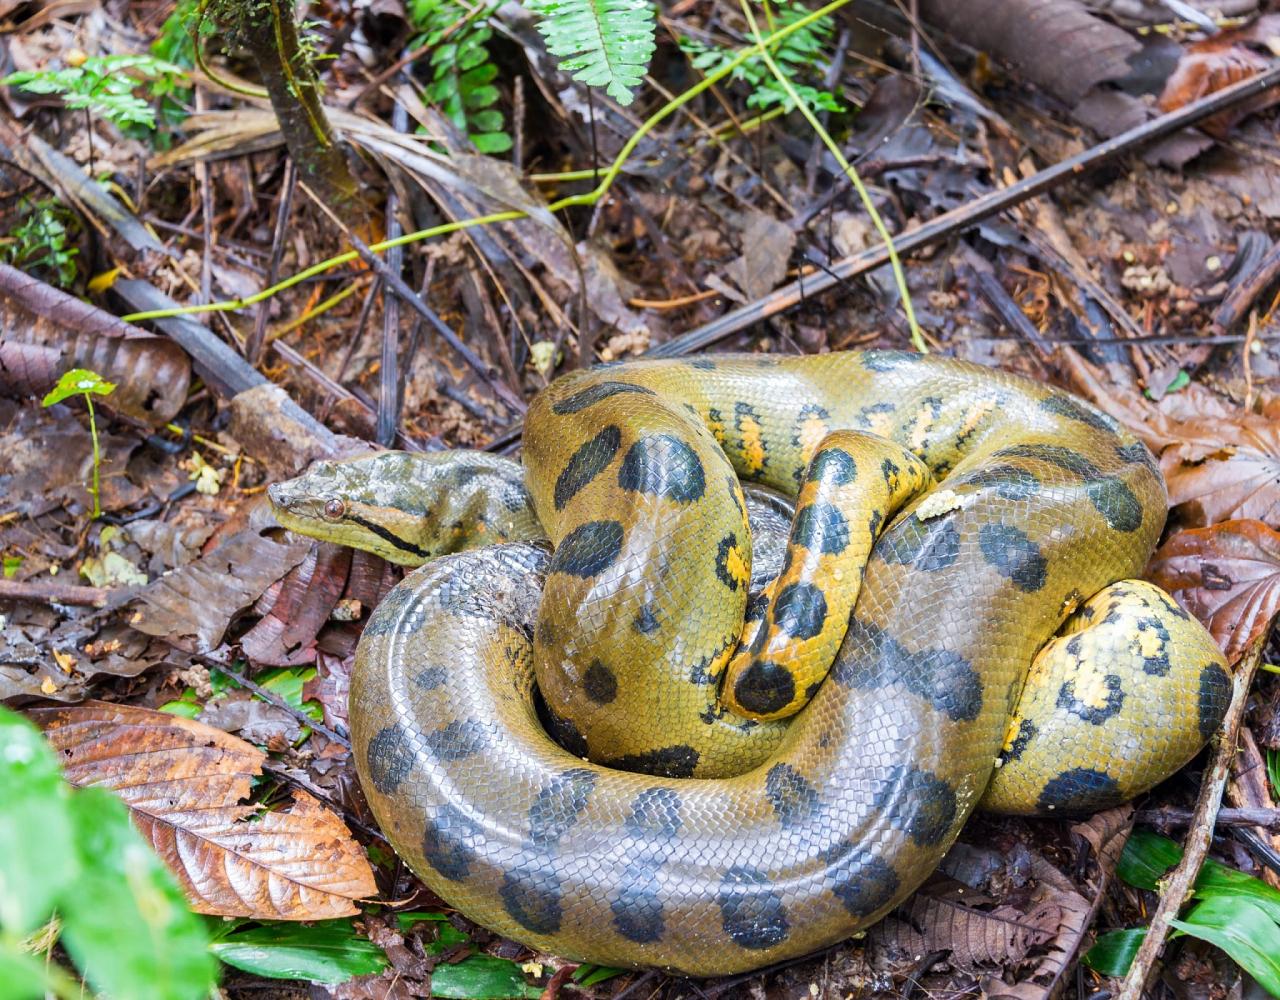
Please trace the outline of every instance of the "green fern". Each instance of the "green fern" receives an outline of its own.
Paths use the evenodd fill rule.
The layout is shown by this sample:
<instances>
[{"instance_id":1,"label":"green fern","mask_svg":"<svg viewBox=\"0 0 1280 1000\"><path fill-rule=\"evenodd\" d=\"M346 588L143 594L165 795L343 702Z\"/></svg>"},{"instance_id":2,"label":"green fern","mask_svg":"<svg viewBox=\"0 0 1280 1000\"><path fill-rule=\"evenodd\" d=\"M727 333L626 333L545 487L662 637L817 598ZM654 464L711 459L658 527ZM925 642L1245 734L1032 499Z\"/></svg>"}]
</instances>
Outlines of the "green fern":
<instances>
[{"instance_id":1,"label":"green fern","mask_svg":"<svg viewBox=\"0 0 1280 1000\"><path fill-rule=\"evenodd\" d=\"M526 0L526 5L542 18L538 28L546 39L549 51L561 59L560 67L588 86L601 87L622 105L629 105L634 98L634 90L640 85L654 51L655 12L651 0Z\"/></svg>"},{"instance_id":2,"label":"green fern","mask_svg":"<svg viewBox=\"0 0 1280 1000\"><path fill-rule=\"evenodd\" d=\"M493 154L507 152L512 146L511 136L506 132L503 112L495 106L501 94L493 84L499 70L492 62L487 47L493 33L487 19L497 5L482 8L472 13L457 0L410 0L408 11L411 23L419 33L411 46L430 45L431 80L425 89L428 99L467 134L479 152Z\"/></svg>"},{"instance_id":3,"label":"green fern","mask_svg":"<svg viewBox=\"0 0 1280 1000\"><path fill-rule=\"evenodd\" d=\"M136 125L151 129L155 127L155 113L148 101L135 95L135 91L146 85L155 86L158 81L171 83L186 76L181 68L148 55L118 54L83 59L75 66L39 71L14 73L0 80L0 84L20 87L32 93L61 95L67 108L86 108L121 127Z\"/></svg>"},{"instance_id":4,"label":"green fern","mask_svg":"<svg viewBox=\"0 0 1280 1000\"><path fill-rule=\"evenodd\" d=\"M830 17L824 17L786 37L772 52L773 58L787 74L800 98L814 111L844 111L834 94L803 82L805 77L816 78L815 67L821 63L826 47L831 43L832 27ZM789 111L794 105L790 96L768 69L763 60L757 57L746 61L731 72L730 78L751 88L746 104L762 112L778 105ZM710 73L728 63L737 55L737 51L683 37L678 42L695 67L705 73ZM783 28L808 15L810 11L797 2L782 2L774 5L774 28Z\"/></svg>"}]
</instances>

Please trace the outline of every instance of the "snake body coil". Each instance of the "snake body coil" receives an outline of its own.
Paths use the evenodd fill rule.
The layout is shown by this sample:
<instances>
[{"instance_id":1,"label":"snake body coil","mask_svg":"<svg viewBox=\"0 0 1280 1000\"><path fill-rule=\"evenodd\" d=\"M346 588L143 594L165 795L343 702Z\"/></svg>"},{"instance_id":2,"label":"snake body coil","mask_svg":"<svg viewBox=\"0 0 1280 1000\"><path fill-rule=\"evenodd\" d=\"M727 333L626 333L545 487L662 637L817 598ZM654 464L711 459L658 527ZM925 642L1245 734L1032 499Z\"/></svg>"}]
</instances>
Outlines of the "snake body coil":
<instances>
[{"instance_id":1,"label":"snake body coil","mask_svg":"<svg viewBox=\"0 0 1280 1000\"><path fill-rule=\"evenodd\" d=\"M662 967L700 976L746 971L828 945L879 919L931 873L976 804L1018 812L1090 812L1141 792L1185 763L1219 724L1229 694L1226 667L1207 633L1156 588L1127 580L1141 571L1165 523L1166 492L1150 453L1098 411L1048 387L971 365L890 351L786 358L752 356L629 364L566 375L535 399L525 427L525 479L499 460L471 454L410 461L399 455L323 467L271 491L282 524L412 562L482 541L496 545L434 560L410 575L378 606L361 639L350 710L358 767L373 810L398 852L439 895L479 923L535 947L588 962ZM800 497L779 588L749 605L752 550L740 479ZM847 629L825 683L790 683L765 642L815 641L830 628ZM853 613L832 611L849 568L838 557L877 538ZM812 698L790 721L756 721L726 711L718 692L729 659L739 664L731 694L764 717ZM914 462L938 483L895 516L882 505ZM829 497L853 483L879 484L861 514ZM829 436L853 430L888 439L907 454L896 462L871 442Z\"/></svg>"}]
</instances>

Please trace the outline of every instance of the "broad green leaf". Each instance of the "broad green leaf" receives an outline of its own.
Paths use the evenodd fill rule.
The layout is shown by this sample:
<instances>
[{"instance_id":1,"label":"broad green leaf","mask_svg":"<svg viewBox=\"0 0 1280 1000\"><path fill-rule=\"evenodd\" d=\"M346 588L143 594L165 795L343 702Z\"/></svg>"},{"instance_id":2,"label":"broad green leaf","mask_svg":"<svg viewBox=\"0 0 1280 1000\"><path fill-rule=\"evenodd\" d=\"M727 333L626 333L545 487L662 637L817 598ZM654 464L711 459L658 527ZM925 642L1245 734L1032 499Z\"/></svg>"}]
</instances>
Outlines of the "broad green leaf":
<instances>
[{"instance_id":1,"label":"broad green leaf","mask_svg":"<svg viewBox=\"0 0 1280 1000\"><path fill-rule=\"evenodd\" d=\"M578 967L571 977L573 981L583 988L593 986L622 974L627 970L611 967L585 964Z\"/></svg>"},{"instance_id":2,"label":"broad green leaf","mask_svg":"<svg viewBox=\"0 0 1280 1000\"><path fill-rule=\"evenodd\" d=\"M228 934L210 945L210 951L225 963L247 972L275 979L299 979L328 984L342 983L354 977L379 972L388 964L383 951L366 938L356 933L350 920L332 920L305 926L295 923L267 923Z\"/></svg>"},{"instance_id":3,"label":"broad green leaf","mask_svg":"<svg viewBox=\"0 0 1280 1000\"><path fill-rule=\"evenodd\" d=\"M59 379L55 386L42 400L42 405L47 407L63 401L73 395L88 394L103 396L109 395L116 387L114 383L107 382L96 372L85 369L73 369L64 373Z\"/></svg>"},{"instance_id":4,"label":"broad green leaf","mask_svg":"<svg viewBox=\"0 0 1280 1000\"><path fill-rule=\"evenodd\" d=\"M1149 830L1135 830L1127 842L1117 866L1117 873L1125 882L1136 887L1156 891L1158 882L1181 860L1182 852L1176 843Z\"/></svg>"},{"instance_id":5,"label":"broad green leaf","mask_svg":"<svg viewBox=\"0 0 1280 1000\"><path fill-rule=\"evenodd\" d=\"M444 914L429 912L397 913L399 927L402 932L406 931L416 924L426 922L437 924L436 940L424 943L427 954L437 955L469 940L468 936L455 928Z\"/></svg>"},{"instance_id":6,"label":"broad green leaf","mask_svg":"<svg viewBox=\"0 0 1280 1000\"><path fill-rule=\"evenodd\" d=\"M1157 883L1182 857L1182 850L1175 842L1149 831L1138 830L1132 835L1122 855L1117 871L1125 881L1140 888L1157 889ZM1195 890L1197 898L1227 897L1251 901L1280 923L1280 891L1258 879L1207 858L1196 881Z\"/></svg>"},{"instance_id":7,"label":"broad green leaf","mask_svg":"<svg viewBox=\"0 0 1280 1000\"><path fill-rule=\"evenodd\" d=\"M78 855L75 850L70 806L71 788L62 778L57 759L37 729L19 714L0 706L0 928L19 937L32 932L48 918L62 892L74 886L79 875Z\"/></svg>"},{"instance_id":8,"label":"broad green leaf","mask_svg":"<svg viewBox=\"0 0 1280 1000\"><path fill-rule=\"evenodd\" d=\"M1184 920L1174 920L1170 923L1181 932L1208 942L1222 949L1273 996L1280 997L1280 928L1267 912L1247 899L1214 896L1206 899L1189 911Z\"/></svg>"},{"instance_id":9,"label":"broad green leaf","mask_svg":"<svg viewBox=\"0 0 1280 1000\"><path fill-rule=\"evenodd\" d=\"M96 993L133 1000L203 1000L216 981L203 924L189 909L176 883L148 845L130 823L126 806L109 792L86 787L74 793L70 802L82 872L74 890L65 894L58 905L64 921L62 943Z\"/></svg>"},{"instance_id":10,"label":"broad green leaf","mask_svg":"<svg viewBox=\"0 0 1280 1000\"><path fill-rule=\"evenodd\" d=\"M1126 975L1147 933L1147 928L1133 928L1111 931L1100 935L1094 945L1083 957L1084 964L1103 975L1120 977Z\"/></svg>"},{"instance_id":11,"label":"broad green leaf","mask_svg":"<svg viewBox=\"0 0 1280 1000\"><path fill-rule=\"evenodd\" d=\"M543 994L543 987L529 986L519 966L511 961L477 953L459 963L438 965L432 972L432 996L452 998L459 1000L498 1000L502 998L518 998L522 1000L535 1000Z\"/></svg>"},{"instance_id":12,"label":"broad green leaf","mask_svg":"<svg viewBox=\"0 0 1280 1000\"><path fill-rule=\"evenodd\" d=\"M49 982L42 957L25 954L19 951L11 944L0 944L0 1000L41 1000L45 995Z\"/></svg>"}]
</instances>

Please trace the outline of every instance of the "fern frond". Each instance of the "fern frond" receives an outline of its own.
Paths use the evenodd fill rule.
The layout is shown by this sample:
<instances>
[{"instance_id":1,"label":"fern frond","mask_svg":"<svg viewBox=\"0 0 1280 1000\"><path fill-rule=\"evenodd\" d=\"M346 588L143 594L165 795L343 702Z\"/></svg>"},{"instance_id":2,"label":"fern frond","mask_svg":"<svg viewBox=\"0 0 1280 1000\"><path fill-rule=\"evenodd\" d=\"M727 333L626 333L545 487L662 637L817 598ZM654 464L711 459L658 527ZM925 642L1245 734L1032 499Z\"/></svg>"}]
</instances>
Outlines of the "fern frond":
<instances>
[{"instance_id":1,"label":"fern frond","mask_svg":"<svg viewBox=\"0 0 1280 1000\"><path fill-rule=\"evenodd\" d=\"M655 48L654 36L655 16L652 0L527 0L527 6L542 17L538 30L546 37L549 52L561 59L561 68L588 86L601 87L622 105L629 105L634 98L634 91L641 83Z\"/></svg>"}]
</instances>

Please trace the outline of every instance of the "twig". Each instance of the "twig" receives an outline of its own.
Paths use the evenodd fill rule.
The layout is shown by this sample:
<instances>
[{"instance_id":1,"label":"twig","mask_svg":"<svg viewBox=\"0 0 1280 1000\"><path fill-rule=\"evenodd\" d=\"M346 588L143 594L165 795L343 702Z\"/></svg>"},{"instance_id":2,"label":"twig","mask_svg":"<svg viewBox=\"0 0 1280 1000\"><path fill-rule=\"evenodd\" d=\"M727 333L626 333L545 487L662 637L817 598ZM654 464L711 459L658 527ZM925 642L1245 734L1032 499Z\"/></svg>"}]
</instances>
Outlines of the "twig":
<instances>
[{"instance_id":1,"label":"twig","mask_svg":"<svg viewBox=\"0 0 1280 1000\"><path fill-rule=\"evenodd\" d=\"M1252 681L1262 659L1267 637L1265 632L1248 649L1237 665L1232 680L1232 698L1214 748L1212 762L1203 778L1200 792L1191 821L1181 862L1163 882L1158 906L1151 918L1149 928L1116 1000L1140 1000L1170 926L1190 894L1210 847L1223 793L1234 757L1239 727L1243 718Z\"/></svg>"},{"instance_id":2,"label":"twig","mask_svg":"<svg viewBox=\"0 0 1280 1000\"><path fill-rule=\"evenodd\" d=\"M48 581L16 581L0 579L0 600L17 600L101 608L105 606L111 593L109 589Z\"/></svg>"},{"instance_id":3,"label":"twig","mask_svg":"<svg viewBox=\"0 0 1280 1000\"><path fill-rule=\"evenodd\" d=\"M383 295L383 325L379 377L379 392L375 433L375 441L384 447L391 447L400 418L399 371L400 295ZM387 193L385 230L387 237L394 240L403 233L399 218L399 199L395 186L391 185ZM402 274L404 253L402 247L395 247L387 252L385 263L390 273L398 277ZM397 100L393 107L392 124L397 132L403 133L408 130L408 118L404 103Z\"/></svg>"},{"instance_id":4,"label":"twig","mask_svg":"<svg viewBox=\"0 0 1280 1000\"><path fill-rule=\"evenodd\" d=\"M1280 809L1261 807L1241 807L1237 808L1224 808L1219 811L1216 822L1220 826L1258 826L1273 830L1280 830ZM1196 822L1196 814L1193 810L1169 807L1141 811L1137 817L1138 822L1158 827L1186 827Z\"/></svg>"},{"instance_id":5,"label":"twig","mask_svg":"<svg viewBox=\"0 0 1280 1000\"><path fill-rule=\"evenodd\" d=\"M287 224L291 211L297 176L297 171L292 158L286 158L282 189L275 222L271 252L266 279L268 285L274 284L277 280L284 249ZM256 366L261 359L270 308L264 304L258 311L254 328L245 346L244 354L250 364Z\"/></svg>"}]
</instances>

